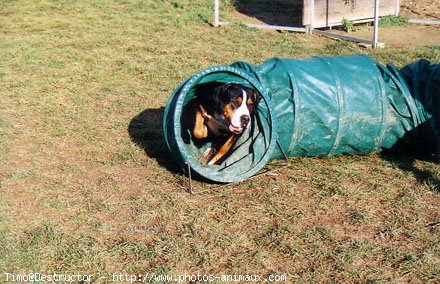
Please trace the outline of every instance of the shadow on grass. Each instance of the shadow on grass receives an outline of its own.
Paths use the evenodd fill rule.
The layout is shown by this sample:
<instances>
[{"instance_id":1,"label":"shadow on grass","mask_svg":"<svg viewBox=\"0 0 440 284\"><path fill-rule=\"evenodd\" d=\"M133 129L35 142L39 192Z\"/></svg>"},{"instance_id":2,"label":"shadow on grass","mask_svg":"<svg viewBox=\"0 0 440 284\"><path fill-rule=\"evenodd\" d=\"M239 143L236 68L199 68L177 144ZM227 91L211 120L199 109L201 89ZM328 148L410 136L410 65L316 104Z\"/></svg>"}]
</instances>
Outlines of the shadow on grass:
<instances>
[{"instance_id":1,"label":"shadow on grass","mask_svg":"<svg viewBox=\"0 0 440 284\"><path fill-rule=\"evenodd\" d=\"M128 128L128 132L132 141L145 151L146 156L149 158L155 159L159 165L174 173L187 175L186 170L181 167L175 161L168 149L166 145L162 124L163 124L164 109L166 108L162 107L157 109L146 109L134 117L131 121ZM200 175L196 172L192 171L192 180L210 184L218 185L218 183L211 181Z\"/></svg>"},{"instance_id":2,"label":"shadow on grass","mask_svg":"<svg viewBox=\"0 0 440 284\"><path fill-rule=\"evenodd\" d=\"M150 158L156 159L159 164L160 165L170 171L176 173L181 172L180 168L174 161L166 146L162 124L164 112L164 107L156 109L146 109L132 119L128 128L128 132L132 141L145 151L146 156Z\"/></svg>"},{"instance_id":3,"label":"shadow on grass","mask_svg":"<svg viewBox=\"0 0 440 284\"><path fill-rule=\"evenodd\" d=\"M275 0L271 1L255 0L237 0L233 2L237 11L250 17L256 18L266 24L272 25L302 27L302 17L303 1L295 0Z\"/></svg>"},{"instance_id":4,"label":"shadow on grass","mask_svg":"<svg viewBox=\"0 0 440 284\"><path fill-rule=\"evenodd\" d=\"M435 157L431 155L424 153L418 153L404 154L404 155L392 152L383 152L380 157L391 163L400 169L404 171L412 174L416 178L419 183L423 183L427 184L432 191L440 194L440 180L436 176L433 170L427 169L429 168L422 169L416 166L416 162L417 160L429 162L433 164L437 162Z\"/></svg>"},{"instance_id":5,"label":"shadow on grass","mask_svg":"<svg viewBox=\"0 0 440 284\"><path fill-rule=\"evenodd\" d=\"M436 146L438 140L433 133L430 121L427 121L418 127L408 132L393 145L390 149L382 151L381 156L384 159L404 171L412 174L416 178L418 182L427 184L432 191L436 193L440 193L440 182L433 169L426 167L421 168L421 167L417 165L417 161L422 161L434 164L439 162L438 154L436 154Z\"/></svg>"}]
</instances>

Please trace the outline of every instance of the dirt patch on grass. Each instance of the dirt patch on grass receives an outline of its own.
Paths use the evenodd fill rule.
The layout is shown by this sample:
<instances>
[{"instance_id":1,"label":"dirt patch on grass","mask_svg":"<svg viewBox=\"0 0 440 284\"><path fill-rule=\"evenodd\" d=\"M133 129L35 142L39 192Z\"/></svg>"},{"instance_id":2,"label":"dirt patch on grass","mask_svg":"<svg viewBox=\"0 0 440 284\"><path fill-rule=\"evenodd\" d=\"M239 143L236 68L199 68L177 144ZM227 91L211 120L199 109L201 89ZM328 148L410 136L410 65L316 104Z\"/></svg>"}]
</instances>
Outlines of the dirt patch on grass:
<instances>
[{"instance_id":1,"label":"dirt patch on grass","mask_svg":"<svg viewBox=\"0 0 440 284\"><path fill-rule=\"evenodd\" d=\"M379 42L385 43L385 47L389 47L393 46L398 47L436 46L440 46L440 26L411 24L407 26L403 26L379 28L378 38ZM373 27L361 27L356 31L348 33L342 33L355 37L365 39L373 40Z\"/></svg>"},{"instance_id":2,"label":"dirt patch on grass","mask_svg":"<svg viewBox=\"0 0 440 284\"><path fill-rule=\"evenodd\" d=\"M440 0L401 0L401 8L400 15L408 18L427 19L440 20Z\"/></svg>"}]
</instances>

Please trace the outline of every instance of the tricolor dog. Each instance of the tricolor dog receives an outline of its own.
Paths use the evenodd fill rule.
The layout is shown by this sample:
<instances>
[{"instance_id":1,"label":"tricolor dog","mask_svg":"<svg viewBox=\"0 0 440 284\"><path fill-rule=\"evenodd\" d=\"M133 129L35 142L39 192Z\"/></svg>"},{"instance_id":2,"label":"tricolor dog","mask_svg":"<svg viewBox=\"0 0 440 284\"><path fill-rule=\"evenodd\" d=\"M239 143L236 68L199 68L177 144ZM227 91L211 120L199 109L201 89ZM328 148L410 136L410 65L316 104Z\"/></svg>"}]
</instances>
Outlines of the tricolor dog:
<instances>
[{"instance_id":1,"label":"tricolor dog","mask_svg":"<svg viewBox=\"0 0 440 284\"><path fill-rule=\"evenodd\" d=\"M191 131L193 139L199 140L208 139L212 139L212 147L205 151L198 161L203 164L213 165L221 163L228 155L231 149L242 133L251 126L252 121L252 117L259 101L259 97L256 91L236 83L227 83L214 88L211 94L207 94L199 95L186 106L187 110L182 118L184 125Z\"/></svg>"}]
</instances>

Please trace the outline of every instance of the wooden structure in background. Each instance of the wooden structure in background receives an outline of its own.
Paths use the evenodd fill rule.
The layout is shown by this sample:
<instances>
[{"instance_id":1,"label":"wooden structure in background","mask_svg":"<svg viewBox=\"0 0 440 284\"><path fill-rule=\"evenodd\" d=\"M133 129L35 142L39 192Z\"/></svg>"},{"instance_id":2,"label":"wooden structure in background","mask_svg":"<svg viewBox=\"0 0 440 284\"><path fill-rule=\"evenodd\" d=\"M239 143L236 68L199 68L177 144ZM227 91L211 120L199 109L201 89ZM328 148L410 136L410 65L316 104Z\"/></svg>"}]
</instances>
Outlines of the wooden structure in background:
<instances>
[{"instance_id":1,"label":"wooden structure in background","mask_svg":"<svg viewBox=\"0 0 440 284\"><path fill-rule=\"evenodd\" d=\"M311 21L311 14L310 7L314 7L313 16L314 14L313 24L313 28L331 27L341 25L343 19L345 19L356 22L363 22L374 21L375 1L369 0L304 0L302 22L304 26L310 25ZM379 4L379 16L393 15L398 16L400 9L400 0L381 0Z\"/></svg>"},{"instance_id":2,"label":"wooden structure in background","mask_svg":"<svg viewBox=\"0 0 440 284\"><path fill-rule=\"evenodd\" d=\"M384 44L378 42L378 34L379 16L393 15L398 16L400 9L400 0L303 0L302 19L302 27L281 26L264 24L251 24L245 23L245 25L256 28L283 30L298 32L303 32L356 42L367 46L371 46L375 48L384 46ZM343 19L351 20L355 23L370 22L374 22L373 40L362 39L334 33L326 31L316 29L321 28L337 26L342 24ZM219 0L214 0L214 21L213 26L217 27L224 24L229 24L219 20Z\"/></svg>"}]
</instances>

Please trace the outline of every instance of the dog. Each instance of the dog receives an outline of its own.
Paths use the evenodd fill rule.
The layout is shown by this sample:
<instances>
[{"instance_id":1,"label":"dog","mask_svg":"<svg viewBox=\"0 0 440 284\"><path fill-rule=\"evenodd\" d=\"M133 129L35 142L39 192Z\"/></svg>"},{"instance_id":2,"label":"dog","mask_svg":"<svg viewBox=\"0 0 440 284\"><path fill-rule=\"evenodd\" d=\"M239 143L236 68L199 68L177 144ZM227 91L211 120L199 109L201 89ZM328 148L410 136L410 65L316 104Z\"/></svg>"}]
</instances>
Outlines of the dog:
<instances>
[{"instance_id":1,"label":"dog","mask_svg":"<svg viewBox=\"0 0 440 284\"><path fill-rule=\"evenodd\" d=\"M237 83L232 82L219 85L212 89L211 93L207 93L199 94L187 104L182 120L184 127L188 128L192 134L193 141L200 143L208 140L212 140L212 146L205 151L199 159L200 163L206 165L216 165L221 163L224 159L228 157L233 146L243 132L247 129L251 127L252 119L258 105L260 98L256 91Z\"/></svg>"}]
</instances>

